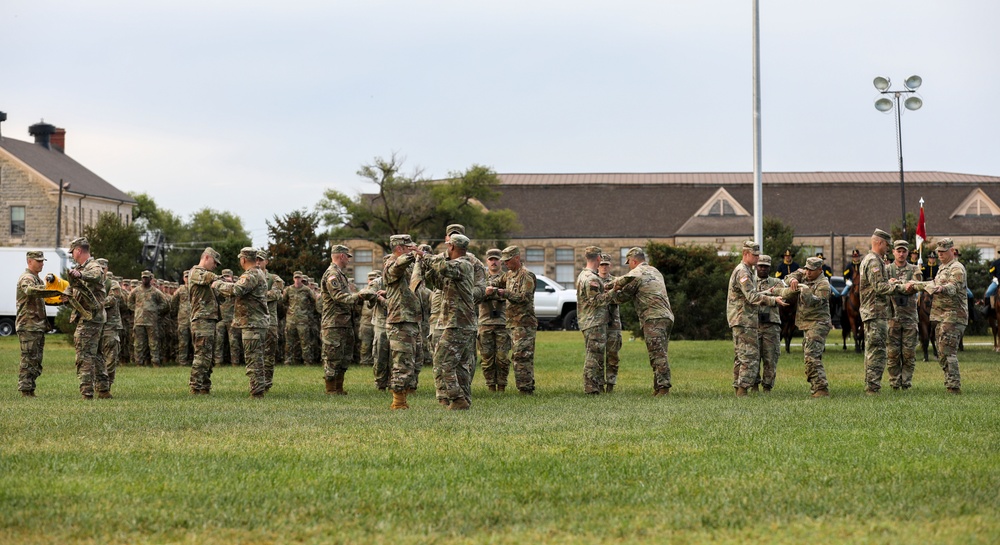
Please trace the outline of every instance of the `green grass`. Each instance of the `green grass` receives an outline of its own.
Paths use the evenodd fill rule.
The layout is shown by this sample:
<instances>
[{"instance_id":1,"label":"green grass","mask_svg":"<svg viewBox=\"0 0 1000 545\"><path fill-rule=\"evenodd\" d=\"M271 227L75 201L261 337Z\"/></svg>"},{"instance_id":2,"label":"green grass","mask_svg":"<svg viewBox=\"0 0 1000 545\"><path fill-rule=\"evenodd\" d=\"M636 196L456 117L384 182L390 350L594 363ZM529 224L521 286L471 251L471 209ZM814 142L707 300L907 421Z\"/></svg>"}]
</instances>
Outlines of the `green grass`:
<instances>
[{"instance_id":1,"label":"green grass","mask_svg":"<svg viewBox=\"0 0 1000 545\"><path fill-rule=\"evenodd\" d=\"M595 397L582 395L583 342L579 332L541 332L536 363L537 396L490 395L477 373L472 411L458 414L443 410L434 400L427 370L409 411L389 412L390 396L374 391L368 370L354 367L347 374L348 397L326 397L319 368L278 367L273 391L263 400L250 400L241 368L216 368L212 397L191 397L187 393L187 368L120 368L114 400L79 401L71 348L59 337L49 337L37 399L22 399L16 390L17 338L0 338L0 369L7 385L0 393L0 543L461 543L607 542L736 543L997 543L1000 539L1000 412L997 407L999 355L980 345L960 353L964 396L947 396L938 364L919 362L913 389L900 395L887 389L877 399L863 396L863 358L831 347L826 355L832 398L809 400L799 349L781 357L776 388L770 395L736 400L731 389L732 345L727 342L674 342L670 347L674 387L670 398L651 398L651 375L642 341L625 343L620 383L614 394Z\"/></svg>"}]
</instances>

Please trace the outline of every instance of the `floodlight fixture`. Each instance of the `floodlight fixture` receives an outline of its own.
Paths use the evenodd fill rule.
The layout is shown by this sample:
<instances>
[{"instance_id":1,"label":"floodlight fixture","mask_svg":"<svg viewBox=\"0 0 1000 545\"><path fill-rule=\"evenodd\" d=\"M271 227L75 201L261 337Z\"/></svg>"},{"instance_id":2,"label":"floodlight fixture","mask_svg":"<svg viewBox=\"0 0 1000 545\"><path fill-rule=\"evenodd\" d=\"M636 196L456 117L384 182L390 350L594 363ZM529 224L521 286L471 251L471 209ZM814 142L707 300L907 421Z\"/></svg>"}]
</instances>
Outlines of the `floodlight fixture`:
<instances>
[{"instance_id":1,"label":"floodlight fixture","mask_svg":"<svg viewBox=\"0 0 1000 545\"><path fill-rule=\"evenodd\" d=\"M919 97L911 96L904 101L905 108L912 111L916 111L922 107L922 101Z\"/></svg>"},{"instance_id":2,"label":"floodlight fixture","mask_svg":"<svg viewBox=\"0 0 1000 545\"><path fill-rule=\"evenodd\" d=\"M873 82L875 88L881 92L886 91L890 86L890 82L889 78L881 77L881 76L875 78Z\"/></svg>"},{"instance_id":3,"label":"floodlight fixture","mask_svg":"<svg viewBox=\"0 0 1000 545\"><path fill-rule=\"evenodd\" d=\"M904 84L908 89L912 90L916 90L921 86L922 82L922 78L917 75L913 75L906 79Z\"/></svg>"},{"instance_id":4,"label":"floodlight fixture","mask_svg":"<svg viewBox=\"0 0 1000 545\"><path fill-rule=\"evenodd\" d=\"M881 112L886 113L892 110L893 106L893 101L885 97L875 100L875 108Z\"/></svg>"}]
</instances>

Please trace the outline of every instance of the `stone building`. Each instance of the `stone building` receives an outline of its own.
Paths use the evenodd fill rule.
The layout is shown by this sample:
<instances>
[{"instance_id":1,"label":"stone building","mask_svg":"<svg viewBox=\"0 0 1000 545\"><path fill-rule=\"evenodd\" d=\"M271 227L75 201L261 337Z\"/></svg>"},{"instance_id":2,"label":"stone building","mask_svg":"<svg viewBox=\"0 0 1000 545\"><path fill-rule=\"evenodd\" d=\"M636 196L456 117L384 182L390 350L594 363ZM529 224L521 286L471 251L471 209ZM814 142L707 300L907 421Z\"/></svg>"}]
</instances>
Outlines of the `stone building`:
<instances>
[{"instance_id":1,"label":"stone building","mask_svg":"<svg viewBox=\"0 0 1000 545\"><path fill-rule=\"evenodd\" d=\"M66 130L44 123L39 123L29 127L29 134L36 138L33 143L0 136L0 247L66 247L71 239L82 235L84 227L96 224L101 213L114 213L125 224L131 223L136 201L76 161L66 154Z\"/></svg>"}]
</instances>

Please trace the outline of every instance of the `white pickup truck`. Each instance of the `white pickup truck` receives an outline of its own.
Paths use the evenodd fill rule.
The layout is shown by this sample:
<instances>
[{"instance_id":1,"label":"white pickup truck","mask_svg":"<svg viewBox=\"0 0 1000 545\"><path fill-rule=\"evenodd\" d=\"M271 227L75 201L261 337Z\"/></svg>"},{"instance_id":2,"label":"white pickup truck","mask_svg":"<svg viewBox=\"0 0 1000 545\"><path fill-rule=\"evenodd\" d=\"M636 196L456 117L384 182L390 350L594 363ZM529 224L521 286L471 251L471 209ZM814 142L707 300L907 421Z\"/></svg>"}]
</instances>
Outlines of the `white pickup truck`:
<instances>
[{"instance_id":1,"label":"white pickup truck","mask_svg":"<svg viewBox=\"0 0 1000 545\"><path fill-rule=\"evenodd\" d=\"M16 292L15 285L17 280L26 269L26 252L33 250L43 250L46 259L43 269L39 276L43 279L49 272L62 277L71 260L67 249L27 247L1 247L0 252L0 336L7 336L15 333L16 305ZM46 311L51 323L59 310L60 306L47 306Z\"/></svg>"},{"instance_id":2,"label":"white pickup truck","mask_svg":"<svg viewBox=\"0 0 1000 545\"><path fill-rule=\"evenodd\" d=\"M548 277L536 275L536 285L534 297L534 305L536 316L540 326L559 329L578 330L577 313L577 295L575 289L568 289Z\"/></svg>"}]
</instances>

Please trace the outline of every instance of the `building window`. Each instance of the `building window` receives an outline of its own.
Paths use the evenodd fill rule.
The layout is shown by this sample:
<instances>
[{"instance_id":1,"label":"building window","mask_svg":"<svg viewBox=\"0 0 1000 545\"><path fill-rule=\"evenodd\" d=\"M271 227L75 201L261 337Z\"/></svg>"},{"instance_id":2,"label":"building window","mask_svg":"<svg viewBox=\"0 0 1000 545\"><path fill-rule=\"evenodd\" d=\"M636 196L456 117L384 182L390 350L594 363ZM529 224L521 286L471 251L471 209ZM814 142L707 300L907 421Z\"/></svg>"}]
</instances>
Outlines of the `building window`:
<instances>
[{"instance_id":1,"label":"building window","mask_svg":"<svg viewBox=\"0 0 1000 545\"><path fill-rule=\"evenodd\" d=\"M735 216L737 215L731 202L725 199L720 198L711 204L704 216Z\"/></svg>"},{"instance_id":2,"label":"building window","mask_svg":"<svg viewBox=\"0 0 1000 545\"><path fill-rule=\"evenodd\" d=\"M575 252L574 248L557 248L555 251L555 258L556 262L555 271L555 280L566 288L570 288L574 287L576 274L575 256Z\"/></svg>"},{"instance_id":3,"label":"building window","mask_svg":"<svg viewBox=\"0 0 1000 545\"><path fill-rule=\"evenodd\" d=\"M10 236L13 238L20 238L24 237L26 232L25 217L25 206L12 206L10 209L11 215Z\"/></svg>"},{"instance_id":4,"label":"building window","mask_svg":"<svg viewBox=\"0 0 1000 545\"><path fill-rule=\"evenodd\" d=\"M525 257L525 261L528 263L543 263L545 259L544 254L544 248L532 248L528 247L530 248L526 248Z\"/></svg>"},{"instance_id":5,"label":"building window","mask_svg":"<svg viewBox=\"0 0 1000 545\"><path fill-rule=\"evenodd\" d=\"M996 259L996 247L979 247L980 255L980 259L989 262L991 262Z\"/></svg>"},{"instance_id":6,"label":"building window","mask_svg":"<svg viewBox=\"0 0 1000 545\"><path fill-rule=\"evenodd\" d=\"M369 249L357 249L352 251L353 255L354 264L353 268L355 284L360 287L366 286L368 282L368 274L374 270L373 255L373 250Z\"/></svg>"}]
</instances>

